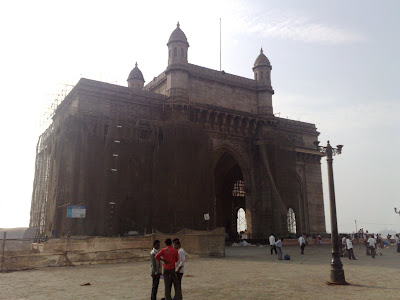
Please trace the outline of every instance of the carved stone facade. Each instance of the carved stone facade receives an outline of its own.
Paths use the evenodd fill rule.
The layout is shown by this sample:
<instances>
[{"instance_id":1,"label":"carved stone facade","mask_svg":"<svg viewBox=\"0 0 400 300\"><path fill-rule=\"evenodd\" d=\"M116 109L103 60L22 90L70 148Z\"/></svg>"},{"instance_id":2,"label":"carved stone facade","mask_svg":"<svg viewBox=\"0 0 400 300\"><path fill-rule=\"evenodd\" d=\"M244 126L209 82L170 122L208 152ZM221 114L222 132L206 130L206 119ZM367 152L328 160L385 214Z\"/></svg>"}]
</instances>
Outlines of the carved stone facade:
<instances>
[{"instance_id":1,"label":"carved stone facade","mask_svg":"<svg viewBox=\"0 0 400 300\"><path fill-rule=\"evenodd\" d=\"M126 87L85 79L81 79L56 110L51 127L40 137L37 149L36 169L31 214L31 226L40 226L40 234L58 236L67 234L84 235L110 235L123 234L131 230L173 232L183 228L208 229L223 226L233 238L236 234L236 216L238 209L243 208L246 213L248 235L253 238L264 238L272 234L288 234L287 214L290 208L295 212L297 234L325 232L325 222L320 162L321 154L313 148L312 142L317 140L319 134L313 124L274 117L272 105L271 64L261 50L253 69L256 78L250 79L190 64L187 60L189 43L178 24L168 43L169 56L167 69L145 86L143 76L137 66L130 73ZM82 219L66 218L67 205L86 205L86 217ZM233 192L235 185L243 188L242 192ZM204 214L210 214L210 220L204 220Z\"/></svg>"}]
</instances>

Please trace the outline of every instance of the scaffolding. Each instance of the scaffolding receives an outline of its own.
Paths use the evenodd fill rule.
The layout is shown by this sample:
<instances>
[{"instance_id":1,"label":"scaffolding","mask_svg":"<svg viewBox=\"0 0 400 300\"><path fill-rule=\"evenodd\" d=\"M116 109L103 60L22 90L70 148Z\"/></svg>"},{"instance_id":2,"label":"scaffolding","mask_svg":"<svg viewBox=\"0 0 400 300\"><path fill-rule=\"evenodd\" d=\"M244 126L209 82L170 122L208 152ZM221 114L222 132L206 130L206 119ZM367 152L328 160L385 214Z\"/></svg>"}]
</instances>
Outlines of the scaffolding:
<instances>
[{"instance_id":1,"label":"scaffolding","mask_svg":"<svg viewBox=\"0 0 400 300\"><path fill-rule=\"evenodd\" d=\"M53 123L53 117L58 107L72 89L73 85L65 84L63 88L50 103L40 119L40 128L43 132L39 137L36 149L35 172L35 177L33 187L29 227L37 227L36 238L44 237L45 233L47 204L49 187L50 171L51 150L49 145L52 134L54 128Z\"/></svg>"},{"instance_id":2,"label":"scaffolding","mask_svg":"<svg viewBox=\"0 0 400 300\"><path fill-rule=\"evenodd\" d=\"M58 93L50 95L52 97L40 119L40 128L41 132L44 132L52 123L53 119L52 119L58 107L66 97L72 89L73 89L74 85L68 84L63 84L62 89Z\"/></svg>"}]
</instances>

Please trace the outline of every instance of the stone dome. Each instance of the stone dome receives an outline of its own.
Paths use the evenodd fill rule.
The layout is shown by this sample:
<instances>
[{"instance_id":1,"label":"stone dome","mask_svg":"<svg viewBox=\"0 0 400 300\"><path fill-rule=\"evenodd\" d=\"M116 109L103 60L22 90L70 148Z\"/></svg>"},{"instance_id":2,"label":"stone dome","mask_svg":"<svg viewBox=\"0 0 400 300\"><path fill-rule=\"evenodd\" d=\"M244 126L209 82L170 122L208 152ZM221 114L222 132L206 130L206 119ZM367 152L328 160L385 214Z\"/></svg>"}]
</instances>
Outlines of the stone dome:
<instances>
[{"instance_id":1,"label":"stone dome","mask_svg":"<svg viewBox=\"0 0 400 300\"><path fill-rule=\"evenodd\" d=\"M180 25L178 21L177 25L177 28L173 31L168 41L167 45L168 45L172 42L181 42L186 43L189 48L189 44L186 37L185 33L180 29Z\"/></svg>"},{"instance_id":2,"label":"stone dome","mask_svg":"<svg viewBox=\"0 0 400 300\"><path fill-rule=\"evenodd\" d=\"M261 47L260 53L256 60L254 64L254 67L265 66L271 66L270 62L266 56L264 55L263 50Z\"/></svg>"},{"instance_id":3,"label":"stone dome","mask_svg":"<svg viewBox=\"0 0 400 300\"><path fill-rule=\"evenodd\" d=\"M132 79L138 79L143 81L143 82L145 81L142 73L138 67L137 63L136 61L135 66L130 73L128 79L127 79L128 81Z\"/></svg>"}]
</instances>

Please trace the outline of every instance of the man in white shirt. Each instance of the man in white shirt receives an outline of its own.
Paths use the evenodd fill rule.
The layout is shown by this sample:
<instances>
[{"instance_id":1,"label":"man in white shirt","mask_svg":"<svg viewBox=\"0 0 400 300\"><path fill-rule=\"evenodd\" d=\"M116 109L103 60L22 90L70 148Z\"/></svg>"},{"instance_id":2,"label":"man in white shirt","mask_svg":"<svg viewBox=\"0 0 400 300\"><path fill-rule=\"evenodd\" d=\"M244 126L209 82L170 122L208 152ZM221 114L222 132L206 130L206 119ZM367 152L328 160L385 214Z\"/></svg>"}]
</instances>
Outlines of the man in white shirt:
<instances>
[{"instance_id":1,"label":"man in white shirt","mask_svg":"<svg viewBox=\"0 0 400 300\"><path fill-rule=\"evenodd\" d=\"M306 245L306 241L305 240L304 235L301 235L298 240L299 242L299 243L301 250L301 254L304 254L304 249Z\"/></svg>"},{"instance_id":2,"label":"man in white shirt","mask_svg":"<svg viewBox=\"0 0 400 300\"><path fill-rule=\"evenodd\" d=\"M277 251L275 243L276 242L275 239L274 235L272 233L269 237L269 242L271 249L271 254L272 256L274 250L275 252L276 255L277 253Z\"/></svg>"},{"instance_id":3,"label":"man in white shirt","mask_svg":"<svg viewBox=\"0 0 400 300\"><path fill-rule=\"evenodd\" d=\"M352 240L351 240L349 235L347 235L346 238L346 246L349 258L350 259L357 260L354 255L353 249L353 245Z\"/></svg>"},{"instance_id":4,"label":"man in white shirt","mask_svg":"<svg viewBox=\"0 0 400 300\"><path fill-rule=\"evenodd\" d=\"M375 258L375 253L376 243L376 239L375 239L373 234L372 234L367 241L368 244L371 251L372 258Z\"/></svg>"},{"instance_id":5,"label":"man in white shirt","mask_svg":"<svg viewBox=\"0 0 400 300\"><path fill-rule=\"evenodd\" d=\"M151 300L156 300L160 277L162 271L162 267L160 262L155 259L155 255L159 252L160 246L160 241L156 239L153 243L153 248L151 252L150 253L151 271L152 281L152 285Z\"/></svg>"},{"instance_id":6,"label":"man in white shirt","mask_svg":"<svg viewBox=\"0 0 400 300\"><path fill-rule=\"evenodd\" d=\"M282 242L280 237L278 237L277 241L275 243L277 253L278 257L278 260L282 260Z\"/></svg>"},{"instance_id":7,"label":"man in white shirt","mask_svg":"<svg viewBox=\"0 0 400 300\"><path fill-rule=\"evenodd\" d=\"M185 257L185 252L181 245L180 239L176 238L173 241L174 248L178 250L179 257L178 260L175 265L175 271L177 275L178 279L179 286L181 291L181 296L182 294L182 286L181 288L182 278L184 273ZM176 298L174 297L174 299L178 299Z\"/></svg>"},{"instance_id":8,"label":"man in white shirt","mask_svg":"<svg viewBox=\"0 0 400 300\"><path fill-rule=\"evenodd\" d=\"M345 256L346 250L347 252L346 248L347 250L346 243L346 236L345 234L341 240L342 246L341 252L342 250L341 255L342 257Z\"/></svg>"}]
</instances>

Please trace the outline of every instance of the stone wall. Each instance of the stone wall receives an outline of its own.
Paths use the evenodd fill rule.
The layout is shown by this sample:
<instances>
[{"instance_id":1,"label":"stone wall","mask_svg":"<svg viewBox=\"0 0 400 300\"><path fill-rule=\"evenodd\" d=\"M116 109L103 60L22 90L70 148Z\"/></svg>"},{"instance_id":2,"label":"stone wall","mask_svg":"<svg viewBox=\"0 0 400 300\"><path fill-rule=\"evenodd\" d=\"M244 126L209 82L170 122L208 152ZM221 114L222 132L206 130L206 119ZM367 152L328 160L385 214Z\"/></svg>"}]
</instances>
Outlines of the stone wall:
<instances>
[{"instance_id":1,"label":"stone wall","mask_svg":"<svg viewBox=\"0 0 400 300\"><path fill-rule=\"evenodd\" d=\"M257 93L248 89L232 85L225 84L204 79L197 77L191 77L190 84L190 97L191 103L200 104L204 104L219 107L256 114L257 112Z\"/></svg>"},{"instance_id":2,"label":"stone wall","mask_svg":"<svg viewBox=\"0 0 400 300\"><path fill-rule=\"evenodd\" d=\"M152 248L153 241L157 239L161 241L161 247L165 247L164 240L167 238L172 238L178 237L189 257L208 256L216 256L221 257L225 256L225 237L223 228L216 228L218 229L207 231L197 231L185 229L173 234L166 234L159 232L142 236L128 237L75 237L55 239L51 239L43 243L33 243L29 251L25 247L17 251L6 251L3 270L17 270L53 266L63 266L126 262L149 259L149 254Z\"/></svg>"}]
</instances>

